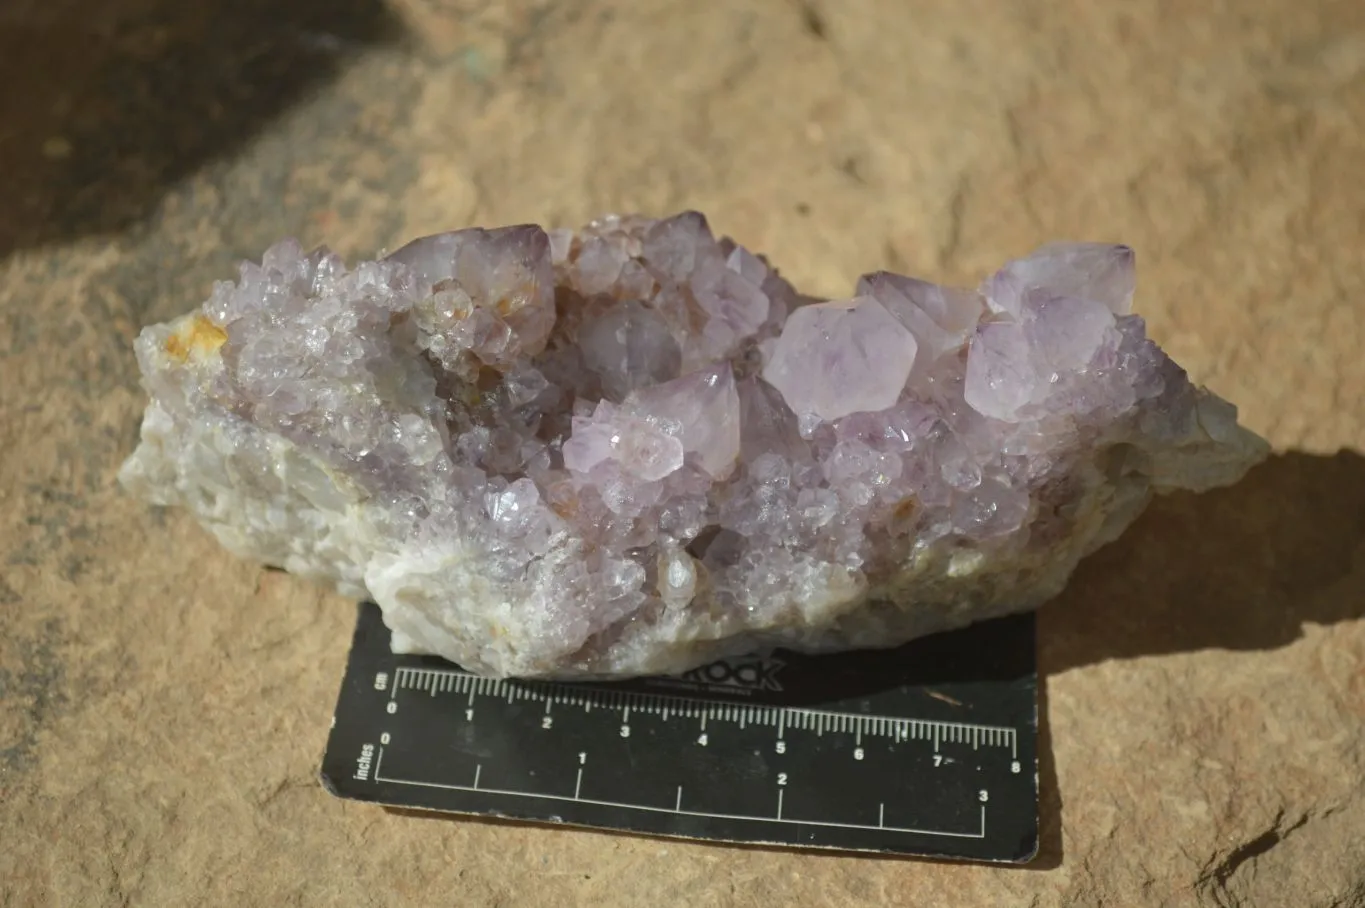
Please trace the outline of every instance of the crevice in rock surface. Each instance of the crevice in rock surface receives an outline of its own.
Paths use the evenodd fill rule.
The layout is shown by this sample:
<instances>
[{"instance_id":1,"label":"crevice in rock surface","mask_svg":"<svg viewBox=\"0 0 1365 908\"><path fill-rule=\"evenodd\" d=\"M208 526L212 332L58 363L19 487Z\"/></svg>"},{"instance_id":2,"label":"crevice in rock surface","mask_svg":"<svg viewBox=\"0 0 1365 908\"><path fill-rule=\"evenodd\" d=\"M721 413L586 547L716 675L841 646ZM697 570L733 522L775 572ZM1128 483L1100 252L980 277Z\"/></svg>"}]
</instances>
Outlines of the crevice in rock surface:
<instances>
[{"instance_id":1,"label":"crevice in rock surface","mask_svg":"<svg viewBox=\"0 0 1365 908\"><path fill-rule=\"evenodd\" d=\"M1304 829L1333 816L1341 808L1334 806L1322 809L1305 811L1290 819L1285 808L1279 811L1270 827L1223 853L1215 854L1194 885L1202 900L1219 908L1250 908L1261 905L1254 893L1246 891L1252 887L1238 884L1255 878L1265 858ZM1359 898L1365 892L1358 886L1355 895L1343 894L1327 902L1316 903L1323 908L1358 908L1363 904ZM1317 908L1304 901L1301 908Z\"/></svg>"}]
</instances>

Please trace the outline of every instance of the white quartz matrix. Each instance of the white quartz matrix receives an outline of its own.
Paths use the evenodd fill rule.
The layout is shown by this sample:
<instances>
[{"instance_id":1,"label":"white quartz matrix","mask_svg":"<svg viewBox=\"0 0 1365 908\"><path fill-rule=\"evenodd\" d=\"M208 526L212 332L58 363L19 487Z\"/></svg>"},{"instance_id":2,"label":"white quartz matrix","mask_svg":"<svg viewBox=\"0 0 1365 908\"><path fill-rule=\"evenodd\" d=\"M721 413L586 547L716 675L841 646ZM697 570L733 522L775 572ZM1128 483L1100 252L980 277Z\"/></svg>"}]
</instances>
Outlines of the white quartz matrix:
<instances>
[{"instance_id":1,"label":"white quartz matrix","mask_svg":"<svg viewBox=\"0 0 1365 908\"><path fill-rule=\"evenodd\" d=\"M333 253L281 242L214 290L198 311L143 331L135 347L149 397L139 446L119 474L125 487L155 504L185 507L230 550L379 603L398 651L435 653L489 676L600 677L678 671L724 656L777 645L811 651L881 646L1037 605L1058 593L1081 557L1119 536L1155 493L1232 484L1267 453L1265 442L1237 424L1235 407L1199 387L1149 339L1133 305L1134 253L1123 245L1055 244L1008 263L976 289L953 289L885 272L863 276L850 299L824 301L801 296L765 259L713 234L703 216L689 212L665 219L607 216L575 232L529 226L462 230L419 239L383 258L350 268Z\"/></svg>"}]
</instances>

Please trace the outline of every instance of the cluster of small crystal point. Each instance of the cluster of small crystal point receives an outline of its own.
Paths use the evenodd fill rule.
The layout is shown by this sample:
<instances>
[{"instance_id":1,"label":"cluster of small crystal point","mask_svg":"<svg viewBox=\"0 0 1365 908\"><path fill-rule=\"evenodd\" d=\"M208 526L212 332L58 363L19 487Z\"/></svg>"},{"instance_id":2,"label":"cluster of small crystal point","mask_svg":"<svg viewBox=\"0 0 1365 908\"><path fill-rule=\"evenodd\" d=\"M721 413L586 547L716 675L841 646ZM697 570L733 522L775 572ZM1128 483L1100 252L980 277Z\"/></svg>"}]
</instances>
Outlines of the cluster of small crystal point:
<instances>
[{"instance_id":1,"label":"cluster of small crystal point","mask_svg":"<svg viewBox=\"0 0 1365 908\"><path fill-rule=\"evenodd\" d=\"M1263 441L1237 424L1235 407L1199 388L1151 341L1132 308L1134 252L1122 245L1055 244L1008 263L976 289L956 289L884 272L863 276L851 298L829 302L801 296L765 259L713 234L699 213L661 219L607 216L573 232L528 226L462 230L419 239L384 257L349 269L337 255L284 241L214 289L199 311L144 331L135 346L149 396L140 446L122 469L123 484L150 501L186 507L231 550L373 599L382 607L397 650L437 653L480 673L527 676L607 676L680 670L723 655L777 645L810 650L879 646L1036 605L1058 592L1081 557L1120 534L1154 493L1231 484L1267 453Z\"/></svg>"}]
</instances>

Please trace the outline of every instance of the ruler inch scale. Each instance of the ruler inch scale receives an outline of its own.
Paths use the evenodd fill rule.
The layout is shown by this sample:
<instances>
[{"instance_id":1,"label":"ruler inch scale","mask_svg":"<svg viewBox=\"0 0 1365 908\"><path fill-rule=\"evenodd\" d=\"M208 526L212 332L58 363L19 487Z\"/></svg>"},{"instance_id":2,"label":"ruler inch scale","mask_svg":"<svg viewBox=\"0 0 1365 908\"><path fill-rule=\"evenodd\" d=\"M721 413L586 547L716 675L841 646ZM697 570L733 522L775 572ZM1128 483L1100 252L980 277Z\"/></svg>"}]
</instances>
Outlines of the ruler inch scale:
<instances>
[{"instance_id":1,"label":"ruler inch scale","mask_svg":"<svg viewBox=\"0 0 1365 908\"><path fill-rule=\"evenodd\" d=\"M355 633L322 767L322 783L336 796L394 807L706 840L1009 863L1027 863L1038 851L1037 688L1032 614L1009 616L890 649L813 656L782 651L723 661L677 676L590 683L483 678L435 657L394 655L377 606L360 604Z\"/></svg>"}]
</instances>

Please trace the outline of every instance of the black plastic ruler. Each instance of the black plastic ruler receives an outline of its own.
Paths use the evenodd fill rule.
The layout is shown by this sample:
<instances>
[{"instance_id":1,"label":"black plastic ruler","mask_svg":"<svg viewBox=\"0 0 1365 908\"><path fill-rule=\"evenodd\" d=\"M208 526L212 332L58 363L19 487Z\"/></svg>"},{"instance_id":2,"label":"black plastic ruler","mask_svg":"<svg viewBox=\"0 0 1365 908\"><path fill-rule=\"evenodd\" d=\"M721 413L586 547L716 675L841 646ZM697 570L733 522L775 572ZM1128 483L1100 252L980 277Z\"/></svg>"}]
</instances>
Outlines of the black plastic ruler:
<instances>
[{"instance_id":1,"label":"black plastic ruler","mask_svg":"<svg viewBox=\"0 0 1365 908\"><path fill-rule=\"evenodd\" d=\"M687 838L1025 863L1037 850L1037 693L1033 615L1017 615L913 642L898 649L812 656L784 652L719 662L680 676L602 683L511 681L478 677L437 658L393 655L378 607L362 604L322 769L323 783L339 797L399 807L577 825Z\"/></svg>"}]
</instances>

